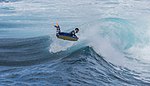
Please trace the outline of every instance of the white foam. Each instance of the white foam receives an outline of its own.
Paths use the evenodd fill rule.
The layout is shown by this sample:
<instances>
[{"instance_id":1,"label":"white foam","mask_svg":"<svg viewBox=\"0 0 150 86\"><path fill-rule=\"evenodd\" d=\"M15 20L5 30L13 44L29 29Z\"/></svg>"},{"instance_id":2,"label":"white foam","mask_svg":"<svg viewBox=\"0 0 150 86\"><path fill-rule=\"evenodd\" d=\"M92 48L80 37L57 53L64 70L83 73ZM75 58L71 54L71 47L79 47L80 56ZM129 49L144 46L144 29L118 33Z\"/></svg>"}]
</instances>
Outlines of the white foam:
<instances>
[{"instance_id":1,"label":"white foam","mask_svg":"<svg viewBox=\"0 0 150 86\"><path fill-rule=\"evenodd\" d=\"M52 43L50 45L49 52L54 53L67 50L69 48L72 46L73 46L74 42L64 40L56 38L57 37L52 37ZM54 34L53 33L53 35L54 35Z\"/></svg>"}]
</instances>

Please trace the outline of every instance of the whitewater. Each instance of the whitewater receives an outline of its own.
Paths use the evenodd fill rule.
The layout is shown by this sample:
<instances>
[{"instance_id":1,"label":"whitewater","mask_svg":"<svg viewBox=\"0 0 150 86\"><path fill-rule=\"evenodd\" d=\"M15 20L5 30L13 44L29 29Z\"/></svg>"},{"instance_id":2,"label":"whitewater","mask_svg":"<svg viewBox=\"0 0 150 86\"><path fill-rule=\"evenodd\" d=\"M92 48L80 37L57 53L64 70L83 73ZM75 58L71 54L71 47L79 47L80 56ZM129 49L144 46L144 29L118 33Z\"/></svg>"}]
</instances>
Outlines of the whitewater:
<instances>
[{"instance_id":1,"label":"whitewater","mask_svg":"<svg viewBox=\"0 0 150 86\"><path fill-rule=\"evenodd\" d=\"M0 0L0 86L149 86L150 84L150 39L150 14L150 0L81 0L14 0ZM56 29L52 26L58 21L62 31L69 32L78 27L80 30L78 34L79 40L75 42L58 39L56 36Z\"/></svg>"}]
</instances>

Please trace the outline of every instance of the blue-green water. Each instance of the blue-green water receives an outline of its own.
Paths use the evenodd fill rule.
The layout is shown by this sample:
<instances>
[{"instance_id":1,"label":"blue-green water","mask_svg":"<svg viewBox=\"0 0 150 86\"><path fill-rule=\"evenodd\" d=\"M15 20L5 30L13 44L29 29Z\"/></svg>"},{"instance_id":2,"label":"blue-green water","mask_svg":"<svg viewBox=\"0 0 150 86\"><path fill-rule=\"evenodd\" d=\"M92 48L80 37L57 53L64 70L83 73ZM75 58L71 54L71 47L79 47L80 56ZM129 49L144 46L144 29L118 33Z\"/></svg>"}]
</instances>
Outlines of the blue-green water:
<instances>
[{"instance_id":1,"label":"blue-green water","mask_svg":"<svg viewBox=\"0 0 150 86\"><path fill-rule=\"evenodd\" d=\"M3 86L150 86L150 61L149 56L150 34L149 24L150 2L147 0L86 0L83 1L79 0L43 0L0 0L0 85ZM56 22L57 20L62 30L68 32L72 30L77 27L81 30L78 35L79 41L73 42L57 39L55 35L56 30L53 26Z\"/></svg>"}]
</instances>

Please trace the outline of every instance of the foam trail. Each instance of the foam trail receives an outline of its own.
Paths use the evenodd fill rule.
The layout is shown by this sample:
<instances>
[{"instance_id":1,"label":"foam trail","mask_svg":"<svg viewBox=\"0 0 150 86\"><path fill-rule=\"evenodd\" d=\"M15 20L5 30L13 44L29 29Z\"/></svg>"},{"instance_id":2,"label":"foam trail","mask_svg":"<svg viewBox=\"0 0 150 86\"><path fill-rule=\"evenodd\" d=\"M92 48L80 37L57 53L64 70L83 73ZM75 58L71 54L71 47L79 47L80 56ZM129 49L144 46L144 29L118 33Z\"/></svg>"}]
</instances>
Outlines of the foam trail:
<instances>
[{"instance_id":1,"label":"foam trail","mask_svg":"<svg viewBox=\"0 0 150 86\"><path fill-rule=\"evenodd\" d=\"M50 45L49 52L54 53L67 50L69 47L73 46L74 42L64 40L56 38L55 35L56 34L52 34L55 36L51 38L53 39L51 40L53 40L51 44Z\"/></svg>"}]
</instances>

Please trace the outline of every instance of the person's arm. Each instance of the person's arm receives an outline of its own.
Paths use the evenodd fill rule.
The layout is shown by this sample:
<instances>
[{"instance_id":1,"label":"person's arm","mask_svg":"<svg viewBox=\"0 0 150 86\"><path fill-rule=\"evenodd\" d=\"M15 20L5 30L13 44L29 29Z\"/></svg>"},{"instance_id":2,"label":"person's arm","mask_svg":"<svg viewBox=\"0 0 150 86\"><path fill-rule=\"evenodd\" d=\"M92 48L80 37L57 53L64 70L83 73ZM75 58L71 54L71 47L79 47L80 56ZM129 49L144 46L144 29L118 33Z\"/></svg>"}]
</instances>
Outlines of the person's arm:
<instances>
[{"instance_id":1,"label":"person's arm","mask_svg":"<svg viewBox=\"0 0 150 86\"><path fill-rule=\"evenodd\" d=\"M55 28L60 29L59 25L54 25L54 27L57 27Z\"/></svg>"}]
</instances>

